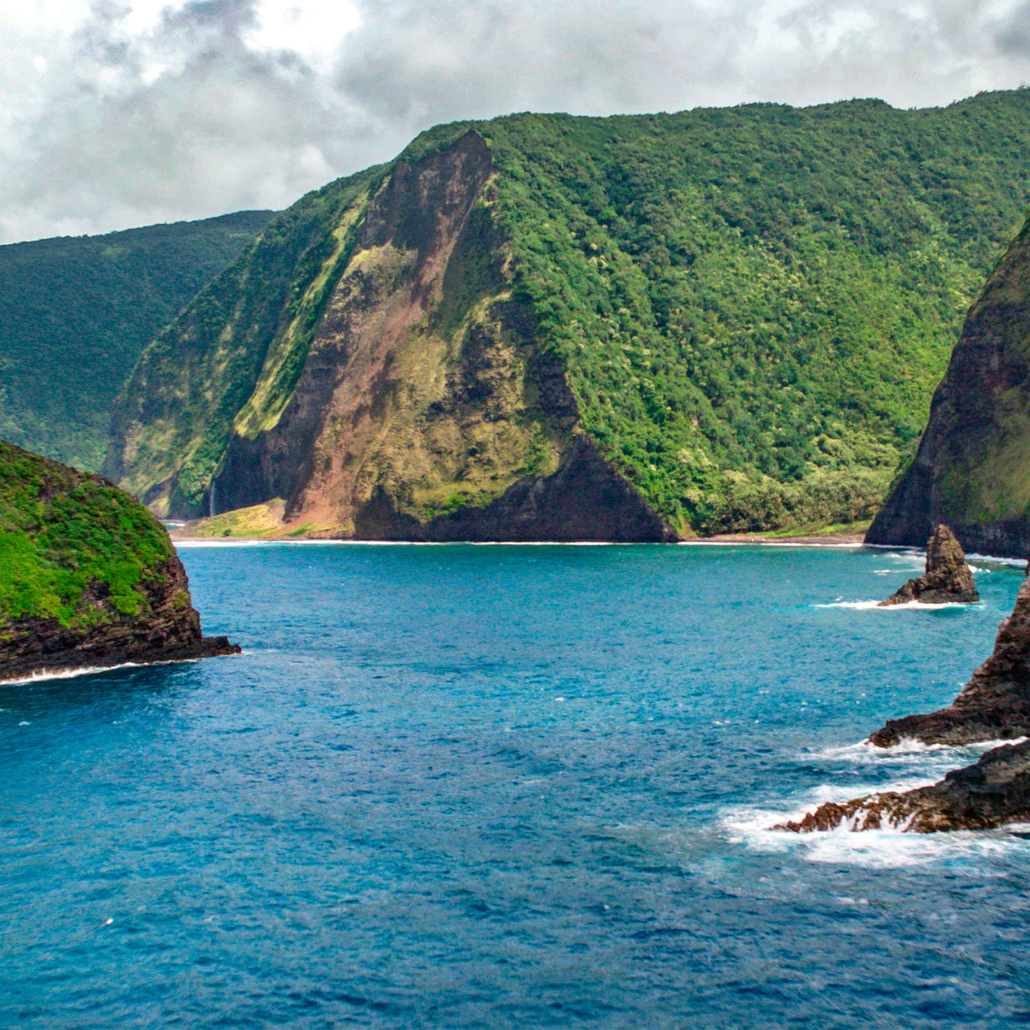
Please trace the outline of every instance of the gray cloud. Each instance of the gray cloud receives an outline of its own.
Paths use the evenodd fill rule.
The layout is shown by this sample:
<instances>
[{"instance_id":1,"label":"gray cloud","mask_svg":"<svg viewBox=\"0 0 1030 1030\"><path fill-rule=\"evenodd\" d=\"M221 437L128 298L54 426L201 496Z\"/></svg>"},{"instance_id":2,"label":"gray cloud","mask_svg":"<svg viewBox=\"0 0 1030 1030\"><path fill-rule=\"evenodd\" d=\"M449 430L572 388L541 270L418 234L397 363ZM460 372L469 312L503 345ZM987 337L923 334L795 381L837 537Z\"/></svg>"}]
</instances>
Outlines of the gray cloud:
<instances>
[{"instance_id":1,"label":"gray cloud","mask_svg":"<svg viewBox=\"0 0 1030 1030\"><path fill-rule=\"evenodd\" d=\"M327 63L295 51L260 49L250 43L261 0L197 0L164 12L153 28L134 36L125 32L125 9L110 0L97 0L85 22L73 32L14 30L3 35L0 90L7 117L0 116L0 242L63 233L91 232L252 207L283 207L309 188L395 154L415 133L438 122L528 109L591 114L664 110L762 100L811 103L858 96L880 96L901 107L944 103L986 88L1011 87L1030 77L1030 4L948 0L903 6L882 0L829 3L810 0L689 0L677 6L648 2L505 0L359 0L362 23L343 38L333 60Z\"/></svg>"}]
</instances>

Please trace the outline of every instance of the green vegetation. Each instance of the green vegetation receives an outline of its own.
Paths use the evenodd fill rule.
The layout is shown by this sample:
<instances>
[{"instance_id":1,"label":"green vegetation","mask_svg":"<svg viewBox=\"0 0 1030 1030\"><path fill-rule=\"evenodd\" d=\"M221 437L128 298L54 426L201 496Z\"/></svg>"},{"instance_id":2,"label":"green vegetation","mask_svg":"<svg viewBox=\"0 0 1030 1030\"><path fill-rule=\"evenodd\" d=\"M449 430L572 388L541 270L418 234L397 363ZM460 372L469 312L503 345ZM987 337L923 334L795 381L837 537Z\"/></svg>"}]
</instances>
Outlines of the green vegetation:
<instances>
[{"instance_id":1,"label":"green vegetation","mask_svg":"<svg viewBox=\"0 0 1030 1030\"><path fill-rule=\"evenodd\" d=\"M681 532L751 531L860 521L869 517L915 446L968 305L1030 202L1030 90L983 94L943 109L898 111L879 101L857 101L803 109L767 104L666 115L595 118L529 114L439 127L419 137L398 160L416 163L475 130L491 147L495 172L481 199L502 248L513 297L528 314L537 347L561 366L579 408L581 427L666 520ZM312 193L276 220L252 252L221 277L150 348L121 404L112 471L141 496L171 482L171 507L198 511L234 430L247 437L274 424L294 386L333 289L353 258L366 205L391 169L377 168Z\"/></svg>"},{"instance_id":2,"label":"green vegetation","mask_svg":"<svg viewBox=\"0 0 1030 1030\"><path fill-rule=\"evenodd\" d=\"M188 532L191 537L208 538L234 537L253 538L269 535L281 528L285 503L280 499L275 499L270 502L233 510L204 520L196 525L191 525Z\"/></svg>"},{"instance_id":3,"label":"green vegetation","mask_svg":"<svg viewBox=\"0 0 1030 1030\"><path fill-rule=\"evenodd\" d=\"M84 629L121 614L135 617L148 613L143 584L162 574L161 568L173 553L167 534L151 513L131 497L100 479L0 442L0 633L19 617L55 618L63 625Z\"/></svg>"},{"instance_id":4,"label":"green vegetation","mask_svg":"<svg viewBox=\"0 0 1030 1030\"><path fill-rule=\"evenodd\" d=\"M98 469L102 463L114 399L144 346L189 303L198 291L249 245L273 213L254 211L199 221L154 226L92 237L68 237L0 246L0 437L80 467Z\"/></svg>"}]
</instances>

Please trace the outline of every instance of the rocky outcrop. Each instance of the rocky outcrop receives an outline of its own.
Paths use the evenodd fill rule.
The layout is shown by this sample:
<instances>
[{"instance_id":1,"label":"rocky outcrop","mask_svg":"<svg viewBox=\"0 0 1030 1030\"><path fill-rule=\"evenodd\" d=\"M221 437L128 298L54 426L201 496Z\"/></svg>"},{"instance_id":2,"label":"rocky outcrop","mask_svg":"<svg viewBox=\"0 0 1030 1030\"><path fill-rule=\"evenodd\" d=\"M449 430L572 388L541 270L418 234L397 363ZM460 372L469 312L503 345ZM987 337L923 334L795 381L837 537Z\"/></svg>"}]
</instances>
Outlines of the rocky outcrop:
<instances>
[{"instance_id":1,"label":"rocky outcrop","mask_svg":"<svg viewBox=\"0 0 1030 1030\"><path fill-rule=\"evenodd\" d=\"M950 529L944 525L937 525L927 544L925 573L921 576L908 580L903 586L880 605L884 607L917 602L926 604L967 603L979 601L979 596L971 570L966 561L962 547Z\"/></svg>"},{"instance_id":2,"label":"rocky outcrop","mask_svg":"<svg viewBox=\"0 0 1030 1030\"><path fill-rule=\"evenodd\" d=\"M199 658L240 652L225 636L205 637L190 595L186 573L161 524L139 503L106 481L39 457L0 441L0 682L45 672Z\"/></svg>"},{"instance_id":3,"label":"rocky outcrop","mask_svg":"<svg viewBox=\"0 0 1030 1030\"><path fill-rule=\"evenodd\" d=\"M929 420L914 460L871 525L866 538L867 543L919 545L937 522L947 522L967 551L973 550L1000 556L1022 557L1030 548L1030 479L1024 472L1030 465L1030 278L1030 224L1029 220L994 270L978 300L971 307L944 378L934 395Z\"/></svg>"},{"instance_id":4,"label":"rocky outcrop","mask_svg":"<svg viewBox=\"0 0 1030 1030\"><path fill-rule=\"evenodd\" d=\"M1020 587L1013 612L1000 626L992 655L974 672L973 677L950 706L933 713L916 715L889 721L868 739L877 746L890 747L905 739L952 745L1002 739L1010 739L1030 735L1030 580L1024 580Z\"/></svg>"},{"instance_id":5,"label":"rocky outcrop","mask_svg":"<svg viewBox=\"0 0 1030 1030\"><path fill-rule=\"evenodd\" d=\"M881 792L842 803L827 803L799 819L772 828L802 833L845 827L855 831L889 828L922 833L966 829L987 829L1030 818L1030 740L991 749L974 765L956 770L934 785L905 792ZM950 706L932 713L891 720L869 737L870 744L888 748L910 739L930 744L961 745L997 740L1030 738L1030 577L1020 585L1012 614L1000 625L992 655L974 672L973 677Z\"/></svg>"},{"instance_id":6,"label":"rocky outcrop","mask_svg":"<svg viewBox=\"0 0 1030 1030\"><path fill-rule=\"evenodd\" d=\"M192 607L185 570L177 557L172 556L143 588L146 598L145 616L132 617L119 613L108 603L102 586L94 585L83 600L97 616L98 622L88 628L62 625L57 619L33 616L16 619L8 624L0 641L0 681L23 678L35 674L81 668L103 668L131 662L139 664L204 658L239 653L241 649L223 636L203 636L199 613Z\"/></svg>"},{"instance_id":7,"label":"rocky outcrop","mask_svg":"<svg viewBox=\"0 0 1030 1030\"><path fill-rule=\"evenodd\" d=\"M1030 741L1014 745L1004 745L988 751L977 763L951 772L939 783L902 793L887 791L842 803L827 803L797 821L791 821L773 828L798 833L833 830L844 827L853 831L893 829L917 833L990 829L1010 823L1030 820Z\"/></svg>"}]
</instances>

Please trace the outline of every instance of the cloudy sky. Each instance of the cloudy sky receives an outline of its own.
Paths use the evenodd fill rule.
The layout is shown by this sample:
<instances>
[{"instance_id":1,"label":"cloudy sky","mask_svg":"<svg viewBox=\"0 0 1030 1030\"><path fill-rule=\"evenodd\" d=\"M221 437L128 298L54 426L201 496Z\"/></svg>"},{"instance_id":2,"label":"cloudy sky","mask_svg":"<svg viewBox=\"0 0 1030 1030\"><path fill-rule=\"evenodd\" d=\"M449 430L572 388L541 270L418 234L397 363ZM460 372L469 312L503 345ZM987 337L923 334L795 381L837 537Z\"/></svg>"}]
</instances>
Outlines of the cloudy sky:
<instances>
[{"instance_id":1,"label":"cloudy sky","mask_svg":"<svg viewBox=\"0 0 1030 1030\"><path fill-rule=\"evenodd\" d=\"M437 122L530 110L599 114L667 110L765 100L802 104L873 95L902 107L944 104L984 89L1010 88L1030 79L1030 0L681 0L272 0L5 0L0 7L0 242L114 229L251 208L285 206L308 189L396 154L415 133Z\"/></svg>"}]
</instances>

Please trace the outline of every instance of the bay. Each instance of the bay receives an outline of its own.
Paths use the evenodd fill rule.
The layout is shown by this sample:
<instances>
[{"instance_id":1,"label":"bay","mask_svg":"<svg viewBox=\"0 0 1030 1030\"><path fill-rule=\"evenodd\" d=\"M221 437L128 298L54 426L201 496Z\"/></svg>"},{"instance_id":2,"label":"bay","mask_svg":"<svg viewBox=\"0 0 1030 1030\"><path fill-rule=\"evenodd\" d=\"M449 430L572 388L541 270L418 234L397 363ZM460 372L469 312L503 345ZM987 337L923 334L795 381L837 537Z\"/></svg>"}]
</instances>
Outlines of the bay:
<instances>
[{"instance_id":1,"label":"bay","mask_svg":"<svg viewBox=\"0 0 1030 1030\"><path fill-rule=\"evenodd\" d=\"M345 1026L385 1028L994 1027L1030 1023L1025 933L1030 907L1030 843L1018 828L978 835L820 834L799 838L768 831L772 823L829 799L933 781L980 750L919 748L880 754L859 742L887 718L946 704L990 650L998 622L1010 611L1023 570L974 558L982 604L934 610L870 608L922 567L918 555L892 550L793 547L239 544L181 548L207 633L228 633L246 652L236 657L0 687L1 1025L30 1028Z\"/></svg>"}]
</instances>

